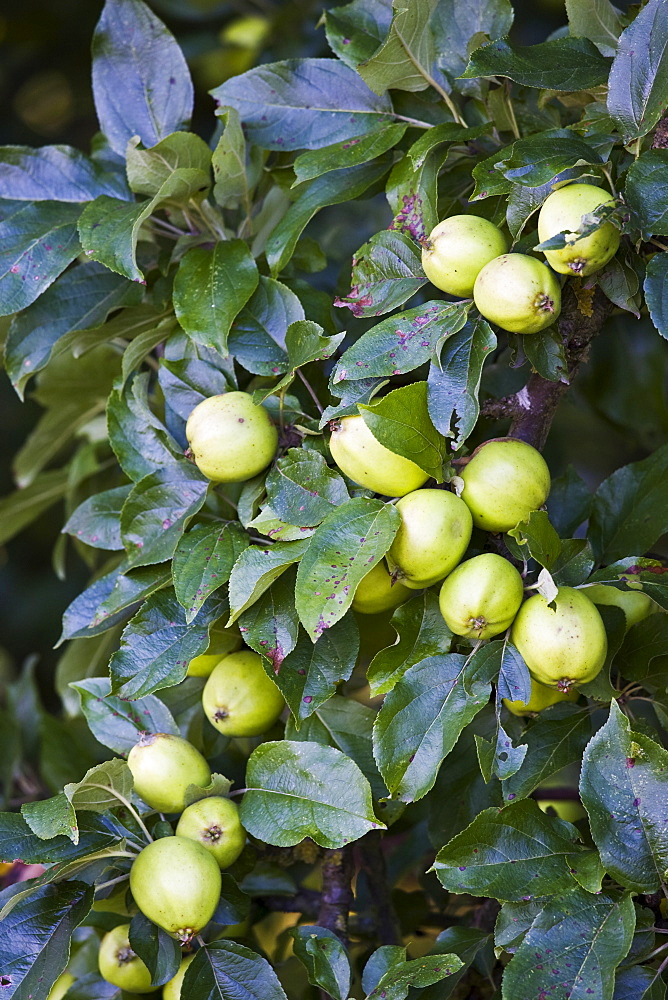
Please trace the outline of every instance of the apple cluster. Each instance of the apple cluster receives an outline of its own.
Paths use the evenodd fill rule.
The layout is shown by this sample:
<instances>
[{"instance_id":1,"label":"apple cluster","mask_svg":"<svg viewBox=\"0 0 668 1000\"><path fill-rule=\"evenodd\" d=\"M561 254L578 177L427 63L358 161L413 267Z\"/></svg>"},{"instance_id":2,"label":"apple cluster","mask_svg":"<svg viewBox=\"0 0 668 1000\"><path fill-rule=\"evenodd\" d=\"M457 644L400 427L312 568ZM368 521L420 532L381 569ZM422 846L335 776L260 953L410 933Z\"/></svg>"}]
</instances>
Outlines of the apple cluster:
<instances>
[{"instance_id":1,"label":"apple cluster","mask_svg":"<svg viewBox=\"0 0 668 1000\"><path fill-rule=\"evenodd\" d=\"M563 233L566 244L563 248L543 251L548 264L535 257L519 253L509 253L506 235L488 220L473 215L456 215L443 220L432 230L423 247L422 263L425 274L434 285L449 294L461 298L472 297L482 316L509 332L524 334L536 333L548 327L558 318L561 307L561 287L555 272L575 277L585 277L601 269L616 253L620 240L619 230L610 222L604 222L593 232L585 236L577 236L584 216L600 208L614 203L610 193L594 185L574 183L557 189L548 196L539 211L538 234L541 243Z\"/></svg>"}]
</instances>

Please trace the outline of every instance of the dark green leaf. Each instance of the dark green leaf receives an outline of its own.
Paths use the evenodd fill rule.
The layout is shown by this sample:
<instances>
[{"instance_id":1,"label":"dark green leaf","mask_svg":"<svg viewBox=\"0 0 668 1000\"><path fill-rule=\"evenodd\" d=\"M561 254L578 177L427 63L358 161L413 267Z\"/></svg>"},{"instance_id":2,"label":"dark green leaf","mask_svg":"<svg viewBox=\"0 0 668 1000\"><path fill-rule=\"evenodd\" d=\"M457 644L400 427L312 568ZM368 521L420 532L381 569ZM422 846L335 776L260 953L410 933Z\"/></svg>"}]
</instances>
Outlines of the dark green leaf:
<instances>
[{"instance_id":1,"label":"dark green leaf","mask_svg":"<svg viewBox=\"0 0 668 1000\"><path fill-rule=\"evenodd\" d=\"M355 166L376 158L395 146L403 136L407 128L405 124L398 123L384 126L362 136L300 154L293 163L296 177L295 185L315 178L333 170Z\"/></svg>"},{"instance_id":2,"label":"dark green leaf","mask_svg":"<svg viewBox=\"0 0 668 1000\"><path fill-rule=\"evenodd\" d=\"M394 507L379 500L355 498L338 507L326 517L313 536L311 545L302 557L298 570L295 597L296 606L300 619L313 642L343 617L350 606L357 586L362 578L380 561L388 549L400 525L400 516Z\"/></svg>"},{"instance_id":3,"label":"dark green leaf","mask_svg":"<svg viewBox=\"0 0 668 1000\"><path fill-rule=\"evenodd\" d=\"M666 992L666 984L654 968L636 965L629 968L623 968L618 971L615 981L615 989L613 1000L665 1000Z\"/></svg>"},{"instance_id":4,"label":"dark green leaf","mask_svg":"<svg viewBox=\"0 0 668 1000\"><path fill-rule=\"evenodd\" d=\"M129 939L131 948L147 967L152 977L152 983L156 986L163 985L175 976L181 963L181 948L179 942L151 921L140 911L131 920L129 931Z\"/></svg>"},{"instance_id":5,"label":"dark green leaf","mask_svg":"<svg viewBox=\"0 0 668 1000\"><path fill-rule=\"evenodd\" d=\"M668 838L665 821L666 788L668 781L668 752L644 734L632 732L629 721L613 700L608 721L591 740L584 753L580 788L582 801L589 815L592 835L608 873L624 886L638 892L654 892L658 890L668 868Z\"/></svg>"},{"instance_id":6,"label":"dark green leaf","mask_svg":"<svg viewBox=\"0 0 668 1000\"><path fill-rule=\"evenodd\" d=\"M389 98L376 96L352 69L335 59L292 59L284 62L262 65L229 80L210 92L217 103L237 108L250 140L266 149L315 149L365 133L387 121L392 109Z\"/></svg>"},{"instance_id":7,"label":"dark green leaf","mask_svg":"<svg viewBox=\"0 0 668 1000\"><path fill-rule=\"evenodd\" d=\"M120 512L132 486L126 485L92 495L79 506L70 517L62 530L90 546L108 550L122 550L123 546L120 531Z\"/></svg>"},{"instance_id":8,"label":"dark green leaf","mask_svg":"<svg viewBox=\"0 0 668 1000\"><path fill-rule=\"evenodd\" d=\"M363 62L370 58L382 43L389 30L392 19L392 0L354 0L344 6L338 6L323 12L328 43L337 56L347 65L354 69Z\"/></svg>"},{"instance_id":9,"label":"dark green leaf","mask_svg":"<svg viewBox=\"0 0 668 1000\"><path fill-rule=\"evenodd\" d=\"M449 652L452 636L441 615L436 594L427 590L398 607L392 617L391 623L398 636L398 641L375 654L369 666L367 675L372 696L384 694L391 690L402 677L408 668L430 656Z\"/></svg>"},{"instance_id":10,"label":"dark green leaf","mask_svg":"<svg viewBox=\"0 0 668 1000\"><path fill-rule=\"evenodd\" d=\"M206 498L209 482L191 463L182 462L177 466L159 469L146 476L133 486L132 491L125 502L121 513L120 526L123 543L128 554L127 560L129 568L151 565L163 562L171 558L187 523L201 508Z\"/></svg>"},{"instance_id":11,"label":"dark green leaf","mask_svg":"<svg viewBox=\"0 0 668 1000\"><path fill-rule=\"evenodd\" d=\"M40 148L14 145L0 147L0 198L33 201L83 202L93 199L101 193L122 198L129 195L125 179L121 173L107 173L100 165L75 148L64 145L44 146Z\"/></svg>"},{"instance_id":12,"label":"dark green leaf","mask_svg":"<svg viewBox=\"0 0 668 1000\"><path fill-rule=\"evenodd\" d=\"M582 162L586 164L601 164L604 160L594 146L579 137L571 131L564 129L553 129L516 141L512 146L508 157L497 162L495 167L505 178L513 183L531 187L537 187L549 182L564 169L572 167Z\"/></svg>"},{"instance_id":13,"label":"dark green leaf","mask_svg":"<svg viewBox=\"0 0 668 1000\"><path fill-rule=\"evenodd\" d=\"M507 147L501 147L491 156L476 165L472 171L472 176L475 182L475 188L469 199L472 202L483 200L489 197L509 194L515 186L504 177L495 169L496 165L507 157Z\"/></svg>"},{"instance_id":14,"label":"dark green leaf","mask_svg":"<svg viewBox=\"0 0 668 1000\"><path fill-rule=\"evenodd\" d=\"M355 763L336 749L315 743L294 741L265 742L250 755L246 777L246 790L241 806L241 821L251 835L276 846L293 846L307 836L325 848L338 848L359 838L372 829L385 828L374 816L369 784Z\"/></svg>"},{"instance_id":15,"label":"dark green leaf","mask_svg":"<svg viewBox=\"0 0 668 1000\"><path fill-rule=\"evenodd\" d=\"M46 841L41 839L32 831L20 813L0 813L0 859L9 860L20 857L25 864L36 863L52 863L68 861L118 845L119 836L117 831L108 825L104 817L93 813L84 813L79 819L79 840L76 846L66 834Z\"/></svg>"},{"instance_id":16,"label":"dark green leaf","mask_svg":"<svg viewBox=\"0 0 668 1000\"><path fill-rule=\"evenodd\" d=\"M577 586L587 580L595 564L589 541L580 538L563 540L560 554L551 567L551 574L553 579L558 586L567 586L572 587Z\"/></svg>"},{"instance_id":17,"label":"dark green leaf","mask_svg":"<svg viewBox=\"0 0 668 1000\"><path fill-rule=\"evenodd\" d=\"M124 158L129 140L137 134L145 147L151 147L173 132L187 127L192 113L193 89L185 59L173 36L147 5L131 0L107 0L93 38L93 92L100 125L113 151Z\"/></svg>"},{"instance_id":18,"label":"dark green leaf","mask_svg":"<svg viewBox=\"0 0 668 1000\"><path fill-rule=\"evenodd\" d=\"M101 602L93 609L94 613L90 623L90 635L107 629L118 620L118 616L170 582L170 567L158 565L116 573L112 586ZM126 564L122 563L121 569L126 570ZM79 635L82 629L80 625Z\"/></svg>"},{"instance_id":19,"label":"dark green leaf","mask_svg":"<svg viewBox=\"0 0 668 1000\"><path fill-rule=\"evenodd\" d=\"M590 489L586 483L570 464L562 475L552 480L551 489L546 505L550 521L562 538L572 535L581 524L588 518L592 500Z\"/></svg>"},{"instance_id":20,"label":"dark green leaf","mask_svg":"<svg viewBox=\"0 0 668 1000\"><path fill-rule=\"evenodd\" d=\"M285 658L295 647L299 633L299 622L294 603L294 590L296 571L289 570L261 595L239 618L239 627L246 644L265 657L271 662L274 674L278 674Z\"/></svg>"},{"instance_id":21,"label":"dark green leaf","mask_svg":"<svg viewBox=\"0 0 668 1000\"><path fill-rule=\"evenodd\" d=\"M411 801L423 797L433 786L441 763L454 746L462 730L488 702L490 688L488 681L467 676L468 658L460 654L428 656L408 669L386 697L374 727L374 753L381 773L391 793L402 801Z\"/></svg>"},{"instance_id":22,"label":"dark green leaf","mask_svg":"<svg viewBox=\"0 0 668 1000\"><path fill-rule=\"evenodd\" d=\"M516 773L524 761L527 751L526 745L514 746L511 738L499 722L495 740L488 740L483 737L476 735L476 746L481 772L487 783L495 776L504 781Z\"/></svg>"},{"instance_id":23,"label":"dark green leaf","mask_svg":"<svg viewBox=\"0 0 668 1000\"><path fill-rule=\"evenodd\" d=\"M563 340L556 325L554 325L527 338L522 342L526 356L532 368L545 379L552 381L560 381L568 384L569 380L568 362L567 362Z\"/></svg>"},{"instance_id":24,"label":"dark green leaf","mask_svg":"<svg viewBox=\"0 0 668 1000\"><path fill-rule=\"evenodd\" d=\"M631 164L627 172L625 188L625 200L632 212L631 224L640 230L644 238L648 239L652 236L668 235L668 149L652 149L645 152Z\"/></svg>"},{"instance_id":25,"label":"dark green leaf","mask_svg":"<svg viewBox=\"0 0 668 1000\"><path fill-rule=\"evenodd\" d=\"M668 28L668 11L662 0L650 0L620 36L617 52L610 72L607 104L609 113L618 125L626 142L645 135L652 129L665 109L665 96L668 85L668 56L666 52L665 39Z\"/></svg>"},{"instance_id":26,"label":"dark green leaf","mask_svg":"<svg viewBox=\"0 0 668 1000\"><path fill-rule=\"evenodd\" d=\"M424 90L430 85L429 74L436 53L434 39L430 24L437 0L415 0L407 7L400 2L393 3L393 18L387 38L371 58L359 66L358 73L376 94L384 94L389 88L412 92Z\"/></svg>"},{"instance_id":27,"label":"dark green leaf","mask_svg":"<svg viewBox=\"0 0 668 1000\"><path fill-rule=\"evenodd\" d=\"M393 390L376 403L360 404L358 408L366 425L378 441L392 452L409 459L438 482L443 480L442 470L446 451L445 441L432 422L427 403L427 382L415 382L409 385Z\"/></svg>"},{"instance_id":28,"label":"dark green leaf","mask_svg":"<svg viewBox=\"0 0 668 1000\"><path fill-rule=\"evenodd\" d=\"M232 323L228 339L228 349L243 367L254 374L275 375L287 371L289 367L285 346L285 336L291 324L304 318L304 310L297 296L285 285L271 278L261 275L258 286L251 298Z\"/></svg>"},{"instance_id":29,"label":"dark green leaf","mask_svg":"<svg viewBox=\"0 0 668 1000\"><path fill-rule=\"evenodd\" d=\"M614 56L617 48L617 43L622 27L619 11L607 0L566 0L566 9L568 16L570 35L587 38L595 44L603 56Z\"/></svg>"},{"instance_id":30,"label":"dark green leaf","mask_svg":"<svg viewBox=\"0 0 668 1000\"><path fill-rule=\"evenodd\" d=\"M233 566L239 556L249 544L249 537L236 521L198 524L179 539L173 558L173 577L176 596L186 612L186 622L190 623L196 616L202 605L213 592L228 581Z\"/></svg>"},{"instance_id":31,"label":"dark green leaf","mask_svg":"<svg viewBox=\"0 0 668 1000\"><path fill-rule=\"evenodd\" d=\"M301 449L291 449L272 468L266 480L267 501L279 519L290 524L307 527L317 525L337 507L349 500L349 493L341 476L327 466L323 457L318 452Z\"/></svg>"},{"instance_id":32,"label":"dark green leaf","mask_svg":"<svg viewBox=\"0 0 668 1000\"><path fill-rule=\"evenodd\" d=\"M109 398L107 409L107 420L110 443L123 470L130 479L137 481L165 466L175 466L178 459L182 458L182 451L161 422L153 413L148 404L148 390L149 376L141 373L120 388L115 388Z\"/></svg>"},{"instance_id":33,"label":"dark green leaf","mask_svg":"<svg viewBox=\"0 0 668 1000\"><path fill-rule=\"evenodd\" d=\"M668 253L658 253L648 262L644 286L645 300L653 323L658 331L664 338L668 339Z\"/></svg>"},{"instance_id":34,"label":"dark green leaf","mask_svg":"<svg viewBox=\"0 0 668 1000\"><path fill-rule=\"evenodd\" d=\"M231 616L230 623L236 620L240 614L256 602L259 598L288 567L301 559L310 542L310 538L302 541L282 542L269 545L265 548L255 545L250 546L242 552L234 566L230 577L229 588Z\"/></svg>"},{"instance_id":35,"label":"dark green leaf","mask_svg":"<svg viewBox=\"0 0 668 1000\"><path fill-rule=\"evenodd\" d=\"M517 541L526 559L533 558L543 567L550 569L558 557L561 551L561 542L545 511L532 511L527 520L519 522L515 528L510 529L508 534Z\"/></svg>"},{"instance_id":36,"label":"dark green leaf","mask_svg":"<svg viewBox=\"0 0 668 1000\"><path fill-rule=\"evenodd\" d=\"M436 40L437 64L463 93L470 93L471 84L461 84L456 78L463 74L470 48L484 36L494 39L507 34L513 24L514 12L510 0L476 0L463 6L458 0L440 0L435 9L432 25Z\"/></svg>"},{"instance_id":37,"label":"dark green leaf","mask_svg":"<svg viewBox=\"0 0 668 1000\"><path fill-rule=\"evenodd\" d=\"M294 952L306 967L309 981L313 986L320 986L335 1000L347 1000L351 982L350 964L345 949L334 932L318 925L309 925L296 928L293 932Z\"/></svg>"},{"instance_id":38,"label":"dark green leaf","mask_svg":"<svg viewBox=\"0 0 668 1000\"><path fill-rule=\"evenodd\" d=\"M493 41L475 50L469 60L466 70L460 77L467 79L482 77L505 76L525 86L562 91L577 91L599 85L607 79L609 63L591 42L583 38L562 37L530 46L512 46L505 37Z\"/></svg>"},{"instance_id":39,"label":"dark green leaf","mask_svg":"<svg viewBox=\"0 0 668 1000\"><path fill-rule=\"evenodd\" d=\"M421 958L393 963L381 978L376 986L367 996L366 1000L378 1000L382 998L389 1000L405 1000L408 996L411 987L425 987L441 981L459 970L463 964L457 956L452 954L439 954L435 955L426 955Z\"/></svg>"},{"instance_id":40,"label":"dark green leaf","mask_svg":"<svg viewBox=\"0 0 668 1000\"><path fill-rule=\"evenodd\" d=\"M446 340L436 363L432 362L428 379L428 395L429 411L434 424L441 433L453 439L453 450L459 449L471 433L479 416L479 404L478 397L483 365L496 347L497 340L488 323L483 319L467 322L464 327Z\"/></svg>"},{"instance_id":41,"label":"dark green leaf","mask_svg":"<svg viewBox=\"0 0 668 1000\"><path fill-rule=\"evenodd\" d=\"M192 1000L288 1000L275 973L267 960L248 948L233 941L217 940L206 945L197 954L187 970L182 986L183 995Z\"/></svg>"},{"instance_id":42,"label":"dark green leaf","mask_svg":"<svg viewBox=\"0 0 668 1000\"><path fill-rule=\"evenodd\" d=\"M382 315L400 306L416 292L427 280L423 273L419 248L408 235L394 230L383 230L374 236L358 250L353 260L350 293L343 298L336 297L334 304L340 307L347 306L355 317Z\"/></svg>"},{"instance_id":43,"label":"dark green leaf","mask_svg":"<svg viewBox=\"0 0 668 1000\"><path fill-rule=\"evenodd\" d=\"M111 695L111 685L108 678L96 677L73 682L70 686L81 695L81 708L90 729L97 740L117 753L126 755L138 741L142 733L169 733L180 736L178 727L166 706L157 697L150 695L131 702Z\"/></svg>"},{"instance_id":44,"label":"dark green leaf","mask_svg":"<svg viewBox=\"0 0 668 1000\"><path fill-rule=\"evenodd\" d=\"M523 764L515 774L504 782L503 790L506 801L523 798L527 796L554 774L569 765L580 761L585 747L591 736L592 729L589 714L575 705L564 703L542 711L521 737L528 748Z\"/></svg>"}]
</instances>

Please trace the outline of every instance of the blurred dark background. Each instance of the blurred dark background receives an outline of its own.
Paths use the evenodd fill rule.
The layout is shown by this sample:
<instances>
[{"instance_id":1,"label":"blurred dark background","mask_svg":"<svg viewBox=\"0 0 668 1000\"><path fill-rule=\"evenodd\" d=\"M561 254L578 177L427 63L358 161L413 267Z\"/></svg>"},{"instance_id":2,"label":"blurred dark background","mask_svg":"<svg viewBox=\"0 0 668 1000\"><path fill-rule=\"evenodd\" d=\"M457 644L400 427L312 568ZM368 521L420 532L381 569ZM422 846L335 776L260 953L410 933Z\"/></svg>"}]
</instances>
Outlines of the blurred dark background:
<instances>
[{"instance_id":1,"label":"blurred dark background","mask_svg":"<svg viewBox=\"0 0 668 1000\"><path fill-rule=\"evenodd\" d=\"M97 127L90 86L90 40L102 7L102 0L27 0L11 5L5 0L0 6L0 144L41 145L63 142L87 150ZM595 345L591 361L560 410L547 446L547 456L555 475L571 462L593 487L617 467L643 457L668 439L668 411L666 407L666 345L647 324L625 314L615 319ZM330 54L320 22L323 9L338 5L338 0L236 0L153 0L151 6L177 37L190 63L197 94L193 129L209 140L215 124L209 89L255 64L297 56ZM57 506L0 551L0 684L10 663L17 669L29 654L38 653L37 673L48 703L57 706L51 680L58 654L52 648L59 634L61 612L86 583L87 569L73 558L68 559L67 578L60 581L53 570L51 553L61 525L61 510ZM36 422L40 409L29 399L21 405L4 374L0 374L0 418L4 442L0 459L0 496L12 490L11 459ZM539 42L566 22L563 0L517 0L513 40L524 45ZM327 252L335 245L340 269L348 269L350 253L367 237L351 231L343 242L330 238Z\"/></svg>"}]
</instances>

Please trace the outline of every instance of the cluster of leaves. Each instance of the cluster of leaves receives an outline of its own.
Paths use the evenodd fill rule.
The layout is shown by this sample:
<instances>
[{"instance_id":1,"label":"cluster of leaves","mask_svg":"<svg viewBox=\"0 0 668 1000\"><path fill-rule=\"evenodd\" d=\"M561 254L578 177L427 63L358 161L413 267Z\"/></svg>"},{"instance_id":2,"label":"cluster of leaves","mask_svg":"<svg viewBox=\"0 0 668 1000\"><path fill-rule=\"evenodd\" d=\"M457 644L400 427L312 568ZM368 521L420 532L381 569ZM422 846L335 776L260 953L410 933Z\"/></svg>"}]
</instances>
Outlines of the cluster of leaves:
<instances>
[{"instance_id":1,"label":"cluster of leaves","mask_svg":"<svg viewBox=\"0 0 668 1000\"><path fill-rule=\"evenodd\" d=\"M660 335L668 330L668 151L649 146L663 109L668 77L666 4L655 0L626 20L605 0L568 0L569 26L546 42L523 48L508 41L513 12L508 0L482 2L355 0L324 15L332 59L310 58L260 66L216 88L218 126L210 144L188 130L194 99L188 69L177 43L141 0L107 0L93 43L93 88L101 130L90 156L65 146L0 149L0 314L7 317L4 366L20 397L28 386L45 413L14 460L18 491L0 501L0 540L5 541L60 500L67 518L53 561L63 571L70 546L91 567L93 581L65 612L57 687L70 718L84 717L97 742L115 754L48 800L29 803L0 821L1 856L51 866L27 887L4 890L0 972L7 997L43 997L66 964L73 934L81 975L68 995L77 1000L117 996L94 974L95 928L110 926L91 905L124 876L142 843L125 756L142 731L184 733L245 789L241 817L256 845L225 879L219 910L189 978L193 1000L227 995L250 984L271 1000L286 994L261 951L216 936L271 896L300 894L305 871L280 868L266 847L297 848L307 837L325 851L368 842L396 824L418 875L436 861L417 924L445 926L428 957L409 961L398 940L364 952L363 995L404 998L412 985L446 998L465 974L497 988L503 959L503 997L662 998L666 988L654 965L653 913L633 896L661 891L668 868L665 803L668 617L657 614L626 631L622 612L606 610L610 652L603 673L583 690L589 705L559 704L528 722L506 715L500 700L528 698L529 672L509 642L453 643L430 589L402 604L377 640L350 608L357 585L388 550L401 520L393 505L354 485L328 464L327 421L359 413L380 443L413 460L439 484L453 477L452 454L496 430L480 420L480 398L494 394L488 358L557 383L568 380L568 357L557 327L525 339L492 330L467 301L452 302L425 286L419 243L439 219L466 206L508 228L518 251L537 247L533 216L553 187L576 177L610 186L617 200L613 219L625 233L621 252L603 271L575 285L577 309L587 316L597 287L617 309L637 316L646 307ZM668 611L668 586L660 564L643 558L668 528L668 446L608 477L593 495L572 469L554 483L547 511L537 512L504 537L508 550L543 587L605 582L624 590L631 581ZM287 725L250 744L223 739L202 721L199 680L186 677L189 660L207 649L212 625L235 621L286 699ZM243 484L213 487L185 457L185 419L203 398L241 388L267 407L280 430L280 456L269 471ZM342 204L357 220L384 190L386 227L370 234L353 259L351 290L334 302L307 277L328 266L326 252L303 231L320 210ZM294 951L309 982L341 1000L351 991L351 962L333 928L305 925L294 930ZM578 828L540 810L534 798L581 764L580 794L590 825ZM160 985L176 972L178 948L138 914L130 938ZM481 896L502 903L495 928L468 927L451 900L463 893L469 915ZM360 941L374 941L362 916L382 911L372 876L359 876L356 902ZM375 707L345 696L366 677ZM406 864L398 847L392 861L398 881ZM471 554L488 544L475 534ZM605 220L584 219L583 233Z\"/></svg>"}]
</instances>

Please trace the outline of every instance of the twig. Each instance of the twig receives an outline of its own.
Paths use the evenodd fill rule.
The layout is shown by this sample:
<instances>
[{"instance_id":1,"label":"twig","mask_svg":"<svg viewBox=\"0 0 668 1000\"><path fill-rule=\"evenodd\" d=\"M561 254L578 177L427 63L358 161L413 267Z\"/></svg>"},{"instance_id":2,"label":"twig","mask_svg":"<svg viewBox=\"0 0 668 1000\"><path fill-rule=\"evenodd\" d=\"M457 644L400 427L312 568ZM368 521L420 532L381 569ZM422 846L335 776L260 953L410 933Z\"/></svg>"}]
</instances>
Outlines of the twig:
<instances>
[{"instance_id":1,"label":"twig","mask_svg":"<svg viewBox=\"0 0 668 1000\"><path fill-rule=\"evenodd\" d=\"M348 942L348 919L353 900L351 884L354 873L351 850L348 845L340 849L326 851L322 866L322 882L323 886L318 914L318 924L332 931L347 948Z\"/></svg>"}]
</instances>

